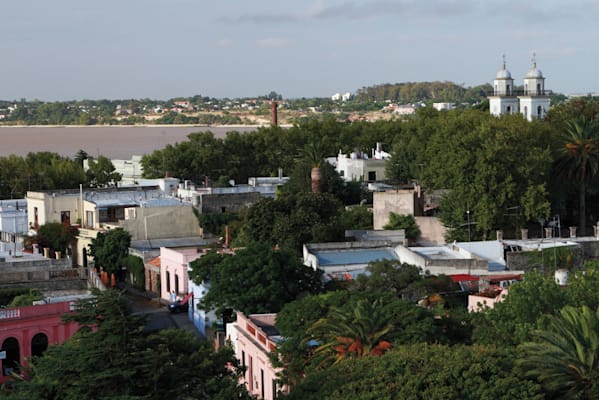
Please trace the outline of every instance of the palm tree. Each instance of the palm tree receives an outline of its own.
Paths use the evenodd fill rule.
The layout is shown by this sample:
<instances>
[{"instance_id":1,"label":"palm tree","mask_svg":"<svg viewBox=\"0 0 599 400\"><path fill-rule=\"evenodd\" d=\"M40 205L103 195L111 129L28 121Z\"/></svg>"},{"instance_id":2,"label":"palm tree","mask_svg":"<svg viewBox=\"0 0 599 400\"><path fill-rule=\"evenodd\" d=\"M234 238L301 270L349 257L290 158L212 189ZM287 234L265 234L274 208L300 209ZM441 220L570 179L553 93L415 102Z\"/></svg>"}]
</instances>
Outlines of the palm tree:
<instances>
[{"instance_id":1,"label":"palm tree","mask_svg":"<svg viewBox=\"0 0 599 400\"><path fill-rule=\"evenodd\" d=\"M310 163L311 167L311 188L313 193L321 193L321 182L322 178L321 167L320 169L324 157L322 149L320 142L314 141L306 144L302 150L302 154L305 159Z\"/></svg>"},{"instance_id":2,"label":"palm tree","mask_svg":"<svg viewBox=\"0 0 599 400\"><path fill-rule=\"evenodd\" d=\"M561 398L584 399L599 399L599 308L595 312L585 305L580 308L568 306L560 310L560 315L551 318L547 329L533 332L538 341L523 344L521 347L524 352L524 358L518 362L527 369L527 374L538 379L547 391L557 394Z\"/></svg>"},{"instance_id":3,"label":"palm tree","mask_svg":"<svg viewBox=\"0 0 599 400\"><path fill-rule=\"evenodd\" d=\"M586 231L586 191L587 185L597 174L599 170L599 125L596 119L589 121L583 118L575 121L569 121L564 135L559 157L557 161L556 166L559 175L569 180L574 180L578 186L579 204L579 228L583 236Z\"/></svg>"},{"instance_id":4,"label":"palm tree","mask_svg":"<svg viewBox=\"0 0 599 400\"><path fill-rule=\"evenodd\" d=\"M332 308L327 317L322 318L312 325L307 332L311 334L310 338L320 344L314 351L314 355L323 357L318 367L326 366L331 362L335 364L346 358L356 358L368 356L382 355L392 346L384 337L394 328L382 311L382 303L378 301L370 302L360 299L355 307L342 309Z\"/></svg>"}]
</instances>

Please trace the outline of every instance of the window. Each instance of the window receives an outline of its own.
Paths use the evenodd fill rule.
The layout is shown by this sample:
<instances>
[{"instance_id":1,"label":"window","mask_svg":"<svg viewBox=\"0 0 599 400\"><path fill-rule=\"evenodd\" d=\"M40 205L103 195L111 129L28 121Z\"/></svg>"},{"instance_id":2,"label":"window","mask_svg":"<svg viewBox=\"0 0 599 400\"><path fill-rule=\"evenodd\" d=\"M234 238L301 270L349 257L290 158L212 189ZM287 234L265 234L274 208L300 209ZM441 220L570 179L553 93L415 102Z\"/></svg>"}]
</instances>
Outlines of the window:
<instances>
[{"instance_id":1,"label":"window","mask_svg":"<svg viewBox=\"0 0 599 400\"><path fill-rule=\"evenodd\" d=\"M249 374L249 390L250 392L253 391L254 386L253 367L253 360L252 356L249 356L249 370L248 368Z\"/></svg>"},{"instance_id":2,"label":"window","mask_svg":"<svg viewBox=\"0 0 599 400\"><path fill-rule=\"evenodd\" d=\"M510 85L508 84L506 88L506 94L509 95L511 94Z\"/></svg>"},{"instance_id":3,"label":"window","mask_svg":"<svg viewBox=\"0 0 599 400\"><path fill-rule=\"evenodd\" d=\"M179 278L177 274L175 274L175 293L179 294Z\"/></svg>"},{"instance_id":4,"label":"window","mask_svg":"<svg viewBox=\"0 0 599 400\"><path fill-rule=\"evenodd\" d=\"M368 174L368 180L371 181L376 181L376 171L369 171Z\"/></svg>"},{"instance_id":5,"label":"window","mask_svg":"<svg viewBox=\"0 0 599 400\"><path fill-rule=\"evenodd\" d=\"M506 111L508 114L511 114L511 106L507 106Z\"/></svg>"},{"instance_id":6,"label":"window","mask_svg":"<svg viewBox=\"0 0 599 400\"><path fill-rule=\"evenodd\" d=\"M537 108L537 118L541 119L542 117L542 107L539 105Z\"/></svg>"},{"instance_id":7,"label":"window","mask_svg":"<svg viewBox=\"0 0 599 400\"><path fill-rule=\"evenodd\" d=\"M48 346L48 337L43 333L39 333L34 335L31 341L31 356L40 356L47 350Z\"/></svg>"},{"instance_id":8,"label":"window","mask_svg":"<svg viewBox=\"0 0 599 400\"><path fill-rule=\"evenodd\" d=\"M64 225L70 226L70 211L61 211L61 223Z\"/></svg>"},{"instance_id":9,"label":"window","mask_svg":"<svg viewBox=\"0 0 599 400\"><path fill-rule=\"evenodd\" d=\"M13 337L9 337L2 343L2 347L0 350L5 352L5 357L2 361L2 376L10 376L14 372L18 372L21 361L20 356L19 343L17 339Z\"/></svg>"},{"instance_id":10,"label":"window","mask_svg":"<svg viewBox=\"0 0 599 400\"><path fill-rule=\"evenodd\" d=\"M94 215L93 211L87 211L86 214L86 227L93 228L94 224Z\"/></svg>"},{"instance_id":11,"label":"window","mask_svg":"<svg viewBox=\"0 0 599 400\"><path fill-rule=\"evenodd\" d=\"M167 292L170 293L171 291L170 279L170 275L169 271L166 271L166 278Z\"/></svg>"},{"instance_id":12,"label":"window","mask_svg":"<svg viewBox=\"0 0 599 400\"><path fill-rule=\"evenodd\" d=\"M262 369L260 370L261 376L261 397L263 400L265 396L264 379L264 370Z\"/></svg>"},{"instance_id":13,"label":"window","mask_svg":"<svg viewBox=\"0 0 599 400\"><path fill-rule=\"evenodd\" d=\"M34 228L37 230L39 228L38 215L38 208L36 207L34 207Z\"/></svg>"}]
</instances>

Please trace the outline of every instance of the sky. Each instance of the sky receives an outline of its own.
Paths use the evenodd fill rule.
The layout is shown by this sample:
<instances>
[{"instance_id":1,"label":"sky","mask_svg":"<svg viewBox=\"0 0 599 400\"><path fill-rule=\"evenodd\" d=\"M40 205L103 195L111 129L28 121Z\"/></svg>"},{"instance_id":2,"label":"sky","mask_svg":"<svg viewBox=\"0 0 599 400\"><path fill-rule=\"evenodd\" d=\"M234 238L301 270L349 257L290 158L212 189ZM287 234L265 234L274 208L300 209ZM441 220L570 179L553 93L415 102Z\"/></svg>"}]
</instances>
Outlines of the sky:
<instances>
[{"instance_id":1,"label":"sky","mask_svg":"<svg viewBox=\"0 0 599 400\"><path fill-rule=\"evenodd\" d=\"M277 92L286 98L327 97L335 93L355 92L362 87L386 83L433 81L450 81L467 86L491 83L501 66L503 54L516 84L521 84L535 54L537 65L546 78L546 88L562 93L599 92L599 6L598 0L540 1L502 0L196 0L4 0L0 8L0 100L35 99L45 101L147 98L160 100L198 95L222 98L252 97Z\"/></svg>"}]
</instances>

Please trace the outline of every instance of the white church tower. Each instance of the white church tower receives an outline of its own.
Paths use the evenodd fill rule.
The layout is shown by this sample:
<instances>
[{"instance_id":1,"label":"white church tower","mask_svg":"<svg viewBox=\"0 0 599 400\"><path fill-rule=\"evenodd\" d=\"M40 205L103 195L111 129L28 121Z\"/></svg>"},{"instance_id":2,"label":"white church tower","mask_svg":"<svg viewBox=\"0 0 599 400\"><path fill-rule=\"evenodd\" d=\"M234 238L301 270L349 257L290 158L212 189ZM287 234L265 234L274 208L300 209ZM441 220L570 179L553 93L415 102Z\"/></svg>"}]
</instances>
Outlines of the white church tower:
<instances>
[{"instance_id":1,"label":"white church tower","mask_svg":"<svg viewBox=\"0 0 599 400\"><path fill-rule=\"evenodd\" d=\"M491 115L499 116L505 114L510 114L518 112L518 99L515 94L514 89L514 82L509 71L506 68L505 54L504 54L502 68L497 73L494 83L493 95L489 97Z\"/></svg>"},{"instance_id":2,"label":"white church tower","mask_svg":"<svg viewBox=\"0 0 599 400\"><path fill-rule=\"evenodd\" d=\"M545 79L536 64L536 57L533 53L532 65L531 68L524 79L524 88L523 95L519 96L518 97L520 105L520 111L527 120L540 119L544 118L550 106L550 99L546 92L544 83Z\"/></svg>"}]
</instances>

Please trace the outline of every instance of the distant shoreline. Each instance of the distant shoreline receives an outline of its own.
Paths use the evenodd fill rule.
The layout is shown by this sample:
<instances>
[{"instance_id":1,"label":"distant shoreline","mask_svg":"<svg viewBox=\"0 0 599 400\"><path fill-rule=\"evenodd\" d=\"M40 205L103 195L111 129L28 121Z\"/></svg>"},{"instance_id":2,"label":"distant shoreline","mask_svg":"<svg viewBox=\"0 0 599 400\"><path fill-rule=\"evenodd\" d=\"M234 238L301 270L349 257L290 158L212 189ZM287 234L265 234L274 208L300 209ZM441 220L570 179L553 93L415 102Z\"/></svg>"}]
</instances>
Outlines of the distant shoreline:
<instances>
[{"instance_id":1,"label":"distant shoreline","mask_svg":"<svg viewBox=\"0 0 599 400\"><path fill-rule=\"evenodd\" d=\"M201 124L151 124L121 125L117 124L103 125L99 125L94 125L0 125L0 129L3 128L80 128L139 128L167 128L171 127L186 128L216 128L220 129L235 128L244 128L255 129L263 127L270 127L270 124L261 124L247 125L241 124L225 125L215 124L211 125ZM293 124L279 124L279 127L285 128L289 128L293 126Z\"/></svg>"}]
</instances>

